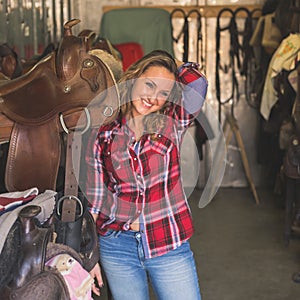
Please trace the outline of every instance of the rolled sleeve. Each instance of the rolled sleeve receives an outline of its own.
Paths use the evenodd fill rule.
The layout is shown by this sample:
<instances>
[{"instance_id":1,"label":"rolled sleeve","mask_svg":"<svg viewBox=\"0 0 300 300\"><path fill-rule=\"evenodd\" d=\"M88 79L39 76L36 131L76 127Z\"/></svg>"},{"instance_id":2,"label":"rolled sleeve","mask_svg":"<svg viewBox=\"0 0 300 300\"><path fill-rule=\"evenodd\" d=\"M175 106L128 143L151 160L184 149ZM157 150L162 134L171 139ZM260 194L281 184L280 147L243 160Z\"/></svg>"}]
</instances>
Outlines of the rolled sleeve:
<instances>
[{"instance_id":1,"label":"rolled sleeve","mask_svg":"<svg viewBox=\"0 0 300 300\"><path fill-rule=\"evenodd\" d=\"M183 86L183 105L186 111L190 114L198 114L203 105L206 97L208 85L207 79L206 79L205 75L198 70L199 65L195 63L184 63L179 69L179 76L178 80Z\"/></svg>"}]
</instances>

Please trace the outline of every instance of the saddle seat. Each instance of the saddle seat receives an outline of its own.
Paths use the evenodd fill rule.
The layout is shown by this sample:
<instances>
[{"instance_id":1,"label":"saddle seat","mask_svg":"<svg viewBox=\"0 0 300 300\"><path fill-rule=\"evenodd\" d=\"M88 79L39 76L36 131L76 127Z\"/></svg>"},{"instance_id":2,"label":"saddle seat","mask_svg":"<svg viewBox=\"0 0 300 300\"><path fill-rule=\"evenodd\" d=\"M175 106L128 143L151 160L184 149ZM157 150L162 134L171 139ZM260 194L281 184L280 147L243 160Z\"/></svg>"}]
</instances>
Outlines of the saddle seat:
<instances>
[{"instance_id":1,"label":"saddle seat","mask_svg":"<svg viewBox=\"0 0 300 300\"><path fill-rule=\"evenodd\" d=\"M113 81L107 78L107 68L101 60L95 56L87 55L81 58L82 66L78 66L76 72L73 77L68 80L61 80L55 71L55 63L56 53L54 52L38 63L27 73L13 80L4 80L0 81L0 111L10 119L21 124L28 125L39 125L46 122L58 114L73 109L85 107L97 96L103 91L105 91L108 87L113 85ZM101 95L103 100L105 94Z\"/></svg>"}]
</instances>

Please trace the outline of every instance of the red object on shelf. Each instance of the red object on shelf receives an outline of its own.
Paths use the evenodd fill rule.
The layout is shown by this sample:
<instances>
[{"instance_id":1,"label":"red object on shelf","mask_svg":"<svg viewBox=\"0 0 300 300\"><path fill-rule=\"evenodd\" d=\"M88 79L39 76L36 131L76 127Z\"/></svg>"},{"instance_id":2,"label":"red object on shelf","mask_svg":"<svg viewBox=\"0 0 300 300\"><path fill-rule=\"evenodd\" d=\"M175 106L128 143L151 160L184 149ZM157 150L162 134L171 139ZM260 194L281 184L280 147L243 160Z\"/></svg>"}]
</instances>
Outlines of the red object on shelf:
<instances>
[{"instance_id":1,"label":"red object on shelf","mask_svg":"<svg viewBox=\"0 0 300 300\"><path fill-rule=\"evenodd\" d=\"M134 42L130 42L126 43L116 44L113 45L120 53L122 57L123 70L125 71L128 67L139 59L143 57L144 53L143 49L141 44Z\"/></svg>"}]
</instances>

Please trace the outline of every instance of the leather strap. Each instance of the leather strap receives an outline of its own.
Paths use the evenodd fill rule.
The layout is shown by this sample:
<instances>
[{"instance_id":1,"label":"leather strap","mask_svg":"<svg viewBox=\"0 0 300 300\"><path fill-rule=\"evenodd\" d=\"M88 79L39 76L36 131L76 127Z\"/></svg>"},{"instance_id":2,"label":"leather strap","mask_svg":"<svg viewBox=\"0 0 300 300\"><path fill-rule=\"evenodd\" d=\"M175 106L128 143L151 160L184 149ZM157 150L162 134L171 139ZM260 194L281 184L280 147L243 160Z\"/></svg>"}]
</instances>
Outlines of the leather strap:
<instances>
[{"instance_id":1,"label":"leather strap","mask_svg":"<svg viewBox=\"0 0 300 300\"><path fill-rule=\"evenodd\" d=\"M74 222L76 218L76 201L70 197L71 198L66 198L63 202L62 206L61 221L64 222Z\"/></svg>"},{"instance_id":2,"label":"leather strap","mask_svg":"<svg viewBox=\"0 0 300 300\"><path fill-rule=\"evenodd\" d=\"M65 181L64 196L78 196L78 181L80 165L81 143L82 142L81 135L76 133L75 131L69 131L67 138L66 161L65 177ZM76 210L77 202L74 198L70 197L64 200L62 204L61 220L64 222L74 222L76 218Z\"/></svg>"},{"instance_id":3,"label":"leather strap","mask_svg":"<svg viewBox=\"0 0 300 300\"><path fill-rule=\"evenodd\" d=\"M63 126L67 136L66 162L65 167L65 175L64 194L66 198L63 202L62 206L61 219L64 222L74 222L76 219L76 209L77 205L81 200L77 198L78 194L78 183L79 177L81 156L82 140L82 135L90 128L91 124L91 119L90 112L86 107L85 111L85 115L86 125L84 129L76 129L70 130Z\"/></svg>"},{"instance_id":4,"label":"leather strap","mask_svg":"<svg viewBox=\"0 0 300 300\"><path fill-rule=\"evenodd\" d=\"M77 195L78 193L78 184L77 180L79 175L80 162L81 142L81 136L80 136L74 132L76 131L70 131L67 137L66 161L65 179L65 183L64 194L67 195Z\"/></svg>"}]
</instances>

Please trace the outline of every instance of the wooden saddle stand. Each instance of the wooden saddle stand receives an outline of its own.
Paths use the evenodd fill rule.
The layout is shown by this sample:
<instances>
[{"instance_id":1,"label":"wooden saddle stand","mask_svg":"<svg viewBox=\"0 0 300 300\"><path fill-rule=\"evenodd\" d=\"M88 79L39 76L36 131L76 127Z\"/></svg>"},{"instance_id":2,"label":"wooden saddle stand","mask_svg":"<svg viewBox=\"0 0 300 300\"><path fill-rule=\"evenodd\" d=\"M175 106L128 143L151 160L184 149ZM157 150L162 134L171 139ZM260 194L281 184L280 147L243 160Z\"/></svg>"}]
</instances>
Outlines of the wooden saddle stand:
<instances>
[{"instance_id":1,"label":"wooden saddle stand","mask_svg":"<svg viewBox=\"0 0 300 300\"><path fill-rule=\"evenodd\" d=\"M0 142L9 142L9 147L5 173L5 184L8 192L21 191L34 187L38 188L39 192L50 190L56 191L57 185L58 171L62 160L65 160L65 175L63 196L56 202L62 205L59 214L62 222L74 222L78 212L78 203L81 208L78 185L82 136L91 129L111 121L116 117L119 111L119 96L114 75L107 61L107 54L105 60L101 58L102 51L98 49L93 49L91 41L88 36L83 35L73 36L71 28L81 21L73 18L64 25L64 35L56 50L52 52L34 65L28 72L15 79L0 80ZM23 273L23 284L27 275L31 278L41 272L41 268L35 268L35 272L30 271ZM27 219L36 216L36 211L25 213ZM67 136L66 154L62 151L65 141L61 136ZM15 284L14 289L21 288L20 284ZM62 296L54 299L67 299ZM33 294L31 299L36 299Z\"/></svg>"}]
</instances>

